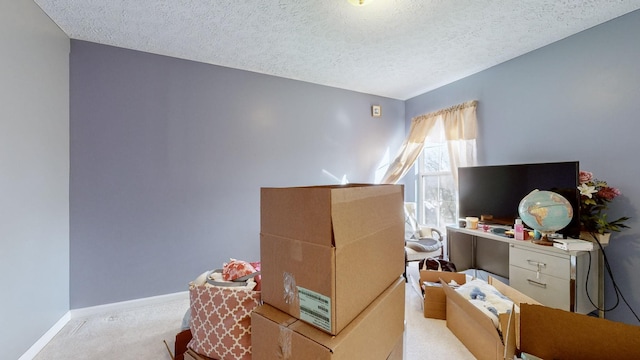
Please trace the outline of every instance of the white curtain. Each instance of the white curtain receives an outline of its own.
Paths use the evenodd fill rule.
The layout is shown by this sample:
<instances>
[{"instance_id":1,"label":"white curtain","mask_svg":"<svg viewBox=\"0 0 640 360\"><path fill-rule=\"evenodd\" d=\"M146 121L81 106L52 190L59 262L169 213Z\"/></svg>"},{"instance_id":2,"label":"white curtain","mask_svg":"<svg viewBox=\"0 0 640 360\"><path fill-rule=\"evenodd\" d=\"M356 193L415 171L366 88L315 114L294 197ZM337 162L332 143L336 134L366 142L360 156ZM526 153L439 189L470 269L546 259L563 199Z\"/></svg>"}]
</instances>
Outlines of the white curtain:
<instances>
[{"instance_id":1,"label":"white curtain","mask_svg":"<svg viewBox=\"0 0 640 360\"><path fill-rule=\"evenodd\" d=\"M454 180L457 183L457 168L461 166L471 166L477 164L476 151L477 123L476 114L477 101L473 100L428 114L418 116L412 119L410 130L398 154L387 170L381 182L387 184L395 184L409 171L422 151L426 138L434 128L443 128L449 152L451 168ZM442 122L442 127L435 127L437 122Z\"/></svg>"}]
</instances>

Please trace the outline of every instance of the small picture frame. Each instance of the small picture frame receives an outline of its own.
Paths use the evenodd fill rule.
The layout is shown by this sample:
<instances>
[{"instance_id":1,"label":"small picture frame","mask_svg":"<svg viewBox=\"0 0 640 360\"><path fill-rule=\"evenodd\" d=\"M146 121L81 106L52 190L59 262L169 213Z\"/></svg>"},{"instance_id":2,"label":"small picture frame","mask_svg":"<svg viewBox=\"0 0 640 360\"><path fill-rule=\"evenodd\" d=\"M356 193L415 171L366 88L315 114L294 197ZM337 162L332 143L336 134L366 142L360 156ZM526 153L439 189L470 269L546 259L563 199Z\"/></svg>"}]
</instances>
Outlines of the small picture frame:
<instances>
[{"instance_id":1,"label":"small picture frame","mask_svg":"<svg viewBox=\"0 0 640 360\"><path fill-rule=\"evenodd\" d=\"M372 117L380 117L381 115L381 106L379 105L373 105L371 109L371 110Z\"/></svg>"}]
</instances>

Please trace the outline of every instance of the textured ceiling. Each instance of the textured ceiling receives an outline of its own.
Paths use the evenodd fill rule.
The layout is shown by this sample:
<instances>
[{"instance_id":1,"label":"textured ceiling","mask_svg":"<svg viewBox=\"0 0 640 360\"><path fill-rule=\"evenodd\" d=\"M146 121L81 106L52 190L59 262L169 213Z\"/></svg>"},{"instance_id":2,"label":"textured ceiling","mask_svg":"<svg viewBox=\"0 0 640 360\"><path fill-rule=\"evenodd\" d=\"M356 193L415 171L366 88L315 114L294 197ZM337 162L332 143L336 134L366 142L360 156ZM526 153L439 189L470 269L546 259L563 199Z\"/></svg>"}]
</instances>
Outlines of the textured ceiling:
<instances>
[{"instance_id":1,"label":"textured ceiling","mask_svg":"<svg viewBox=\"0 0 640 360\"><path fill-rule=\"evenodd\" d=\"M398 0L377 0L365 7L356 7L343 0L136 0L34 0L60 27L71 38L240 69L403 100L452 82L619 16L640 8L640 0Z\"/></svg>"}]
</instances>

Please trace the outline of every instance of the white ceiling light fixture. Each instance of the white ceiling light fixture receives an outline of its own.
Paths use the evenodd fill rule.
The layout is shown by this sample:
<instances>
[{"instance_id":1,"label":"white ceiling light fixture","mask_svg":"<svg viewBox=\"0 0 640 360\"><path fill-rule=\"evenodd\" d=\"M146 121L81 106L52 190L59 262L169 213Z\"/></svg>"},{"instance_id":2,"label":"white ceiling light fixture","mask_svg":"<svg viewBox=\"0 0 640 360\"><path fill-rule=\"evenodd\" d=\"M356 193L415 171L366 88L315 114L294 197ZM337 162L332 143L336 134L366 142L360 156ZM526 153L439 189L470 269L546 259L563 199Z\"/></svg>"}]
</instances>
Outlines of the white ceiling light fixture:
<instances>
[{"instance_id":1,"label":"white ceiling light fixture","mask_svg":"<svg viewBox=\"0 0 640 360\"><path fill-rule=\"evenodd\" d=\"M372 0L346 0L350 3L355 6L364 6L369 4L374 1Z\"/></svg>"}]
</instances>

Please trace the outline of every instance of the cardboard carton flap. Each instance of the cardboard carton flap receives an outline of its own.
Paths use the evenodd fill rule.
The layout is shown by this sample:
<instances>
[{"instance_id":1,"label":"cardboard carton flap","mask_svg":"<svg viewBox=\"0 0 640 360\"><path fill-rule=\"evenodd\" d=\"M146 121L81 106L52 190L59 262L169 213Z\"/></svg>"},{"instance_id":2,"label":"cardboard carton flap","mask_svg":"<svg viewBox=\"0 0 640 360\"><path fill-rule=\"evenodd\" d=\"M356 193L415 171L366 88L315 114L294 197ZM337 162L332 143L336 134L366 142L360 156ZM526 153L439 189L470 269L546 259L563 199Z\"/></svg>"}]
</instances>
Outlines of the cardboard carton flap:
<instances>
[{"instance_id":1,"label":"cardboard carton flap","mask_svg":"<svg viewBox=\"0 0 640 360\"><path fill-rule=\"evenodd\" d=\"M492 320L480 310L451 287L443 280L441 280L447 299L454 303L467 314L471 317L474 322L488 334L496 341L501 343L502 341Z\"/></svg>"},{"instance_id":2,"label":"cardboard carton flap","mask_svg":"<svg viewBox=\"0 0 640 360\"><path fill-rule=\"evenodd\" d=\"M429 270L420 270L420 286L424 281L431 282L439 282L443 279L447 284L453 280L460 285L465 284L466 282L466 274L462 273L452 272L448 272Z\"/></svg>"},{"instance_id":3,"label":"cardboard carton flap","mask_svg":"<svg viewBox=\"0 0 640 360\"><path fill-rule=\"evenodd\" d=\"M593 317L538 305L522 304L520 312L521 320L521 350L539 357L547 359L640 359L640 326L636 326Z\"/></svg>"},{"instance_id":4,"label":"cardboard carton flap","mask_svg":"<svg viewBox=\"0 0 640 360\"><path fill-rule=\"evenodd\" d=\"M453 332L478 359L511 359L518 348L520 333L519 328L520 318L516 307L531 302L537 303L532 299L494 278L490 276L487 282L498 291L512 300L513 304L509 313L499 314L499 321L503 336L502 339L498 330L491 319L484 313L452 288L447 285L445 280L441 280L447 297L447 325ZM450 320L450 306L452 318Z\"/></svg>"},{"instance_id":5,"label":"cardboard carton flap","mask_svg":"<svg viewBox=\"0 0 640 360\"><path fill-rule=\"evenodd\" d=\"M517 352L517 337L518 333L516 330L516 317L515 306L512 306L511 312L507 315L508 314L502 314L500 319L501 323L501 327L503 330L503 339L505 347L504 354L504 359L514 359L514 356ZM504 323L506 318L506 324Z\"/></svg>"},{"instance_id":6,"label":"cardboard carton flap","mask_svg":"<svg viewBox=\"0 0 640 360\"><path fill-rule=\"evenodd\" d=\"M401 237L404 232L404 218L402 206L404 199L403 186L397 185L347 184L349 185L333 185L287 188L261 188L261 233L306 241L327 246L340 246L351 241L355 241L361 237L376 233L391 226L397 227Z\"/></svg>"},{"instance_id":7,"label":"cardboard carton flap","mask_svg":"<svg viewBox=\"0 0 640 360\"><path fill-rule=\"evenodd\" d=\"M392 227L396 229L398 238L404 242L404 220L402 187L394 185L378 185L362 187L332 190L332 222L336 247L344 245Z\"/></svg>"},{"instance_id":8,"label":"cardboard carton flap","mask_svg":"<svg viewBox=\"0 0 640 360\"><path fill-rule=\"evenodd\" d=\"M330 242L333 235L331 221L330 200L330 194L325 187L304 187L300 188L261 188L261 209L260 213L261 221L261 233L306 241L320 244Z\"/></svg>"}]
</instances>

